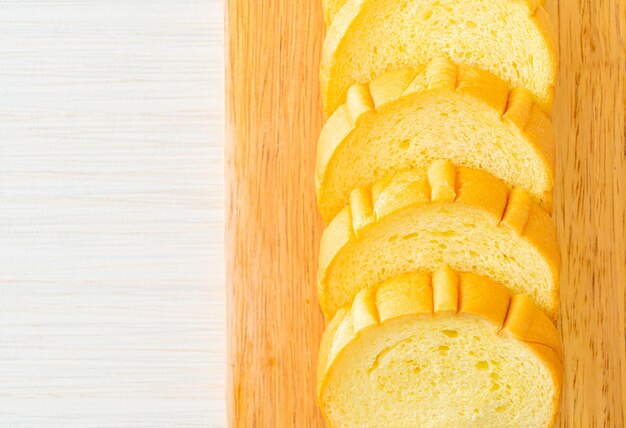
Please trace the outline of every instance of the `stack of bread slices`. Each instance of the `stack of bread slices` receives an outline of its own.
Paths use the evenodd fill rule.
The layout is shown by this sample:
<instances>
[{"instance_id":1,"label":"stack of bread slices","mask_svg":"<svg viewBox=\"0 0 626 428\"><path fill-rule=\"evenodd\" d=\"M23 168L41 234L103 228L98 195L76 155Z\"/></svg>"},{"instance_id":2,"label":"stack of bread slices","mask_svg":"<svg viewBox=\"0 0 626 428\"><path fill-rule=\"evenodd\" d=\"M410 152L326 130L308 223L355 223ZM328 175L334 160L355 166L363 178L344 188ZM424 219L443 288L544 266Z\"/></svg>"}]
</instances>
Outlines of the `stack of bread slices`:
<instances>
[{"instance_id":1,"label":"stack of bread slices","mask_svg":"<svg viewBox=\"0 0 626 428\"><path fill-rule=\"evenodd\" d=\"M556 423L562 382L562 350L555 324L559 301L559 247L552 217L555 145L550 117L557 69L557 51L550 23L541 0L321 0L328 26L321 62L321 92L327 119L319 138L315 179L320 211L327 224L320 245L318 284L320 306L328 322L320 347L317 394L323 415L330 427L548 427Z\"/></svg>"}]
</instances>

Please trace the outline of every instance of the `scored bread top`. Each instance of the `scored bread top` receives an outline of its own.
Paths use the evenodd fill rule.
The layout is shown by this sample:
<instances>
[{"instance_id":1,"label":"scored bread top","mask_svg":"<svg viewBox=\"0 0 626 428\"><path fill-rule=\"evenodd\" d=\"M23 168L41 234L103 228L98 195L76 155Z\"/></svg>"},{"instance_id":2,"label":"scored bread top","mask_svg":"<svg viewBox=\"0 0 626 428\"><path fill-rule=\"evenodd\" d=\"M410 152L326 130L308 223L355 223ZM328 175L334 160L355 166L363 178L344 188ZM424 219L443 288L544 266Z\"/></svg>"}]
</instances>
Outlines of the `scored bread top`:
<instances>
[{"instance_id":1,"label":"scored bread top","mask_svg":"<svg viewBox=\"0 0 626 428\"><path fill-rule=\"evenodd\" d=\"M423 67L416 69L405 68L385 73L371 82L351 85L347 93L347 100L330 117L322 129L318 143L315 178L320 210L325 221L330 221L346 203L350 192L353 188L384 178L387 174L419 166L418 162L426 162L435 158L447 158L459 165L485 170L513 186L526 188L534 200L551 212L555 149L554 131L550 120L535 102L529 91L520 87L512 89L502 80L490 73L470 66L456 64L444 57L437 57ZM467 114L471 121L476 112L484 112L480 118L485 123L460 123ZM379 147L384 147L382 155L371 155ZM428 129L420 130L416 120L422 121ZM436 113L429 115L423 112L427 107ZM344 164L349 163L355 167L350 170ZM405 146L394 150L404 140Z\"/></svg>"},{"instance_id":2,"label":"scored bread top","mask_svg":"<svg viewBox=\"0 0 626 428\"><path fill-rule=\"evenodd\" d=\"M533 304L529 297L520 294L512 295L507 288L484 277L469 273L460 273L444 265L433 273L416 272L405 274L359 292L350 306L340 309L331 321L323 335L320 347L317 375L317 394L323 411L324 406L321 400L326 381L335 361L344 353L349 356L351 343L368 329L374 329L391 320L418 317L474 316L491 323L499 336L513 338L522 342L545 363L552 376L557 392L554 396L552 423L556 417L562 380L562 351L559 333L547 316Z\"/></svg>"},{"instance_id":3,"label":"scored bread top","mask_svg":"<svg viewBox=\"0 0 626 428\"><path fill-rule=\"evenodd\" d=\"M367 82L387 71L408 67L416 68L441 55L449 56L455 63L469 65L492 72L513 87L527 87L545 112L551 111L558 64L558 52L549 16L539 4L531 1L505 0L498 2L485 2L478 0L425 0L418 2L403 0L347 0L334 18L324 41L320 71L321 94L325 112L328 117L345 99L347 90L352 84Z\"/></svg>"},{"instance_id":4,"label":"scored bread top","mask_svg":"<svg viewBox=\"0 0 626 428\"><path fill-rule=\"evenodd\" d=\"M369 246L368 236L384 227L389 227L395 213L402 215L412 209L417 209L428 205L437 209L446 205L464 215L472 211L478 212L489 221L489 228L496 230L501 228L512 237L517 236L521 238L519 242L535 250L549 271L546 277L550 278L547 292L551 296L549 304L544 303L543 309L554 319L558 308L558 284L560 257L555 227L549 215L532 201L525 190L516 188L510 191L501 181L482 171L456 166L445 160L434 161L427 169L403 172L390 179L377 182L370 188L357 188L350 194L350 203L330 223L323 233L320 246L318 281L318 297L324 313L328 319L346 302L335 301L333 287L347 286L331 275L339 255L344 251L353 251L357 243ZM384 280L366 271L367 279L375 282L357 284L360 289ZM517 278L493 278L510 286ZM398 217L404 226L411 227L402 217ZM467 227L463 226L456 233L464 233ZM393 275L392 269L387 269L385 275ZM424 242L413 244L414 248L420 247ZM528 287L532 284L516 284L522 287ZM448 213L443 215L443 219L451 217ZM392 252L395 244L389 244Z\"/></svg>"}]
</instances>

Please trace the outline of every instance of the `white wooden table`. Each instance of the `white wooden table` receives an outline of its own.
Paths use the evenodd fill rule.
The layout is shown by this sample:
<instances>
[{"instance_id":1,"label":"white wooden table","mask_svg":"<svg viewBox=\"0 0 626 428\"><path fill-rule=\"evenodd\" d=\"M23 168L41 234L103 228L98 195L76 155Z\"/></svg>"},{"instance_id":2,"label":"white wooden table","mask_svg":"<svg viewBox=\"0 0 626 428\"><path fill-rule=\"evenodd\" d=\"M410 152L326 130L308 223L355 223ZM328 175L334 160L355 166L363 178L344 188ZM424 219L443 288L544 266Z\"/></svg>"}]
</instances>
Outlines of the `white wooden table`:
<instances>
[{"instance_id":1,"label":"white wooden table","mask_svg":"<svg viewBox=\"0 0 626 428\"><path fill-rule=\"evenodd\" d=\"M223 394L225 345L222 238L223 232L223 92L222 5L219 0L47 0L1 1L0 19L0 427L225 427Z\"/></svg>"}]
</instances>

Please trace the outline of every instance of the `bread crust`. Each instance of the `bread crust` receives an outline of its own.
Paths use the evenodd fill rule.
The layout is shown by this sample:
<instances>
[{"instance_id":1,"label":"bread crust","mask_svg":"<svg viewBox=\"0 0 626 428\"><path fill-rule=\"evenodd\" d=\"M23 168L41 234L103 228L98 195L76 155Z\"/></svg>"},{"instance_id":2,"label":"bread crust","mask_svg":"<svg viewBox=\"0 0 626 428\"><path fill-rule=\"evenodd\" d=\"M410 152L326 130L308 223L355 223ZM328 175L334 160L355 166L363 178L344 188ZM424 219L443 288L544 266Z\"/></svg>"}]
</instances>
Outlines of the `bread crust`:
<instances>
[{"instance_id":1,"label":"bread crust","mask_svg":"<svg viewBox=\"0 0 626 428\"><path fill-rule=\"evenodd\" d=\"M550 184L543 194L535 195L533 199L549 212L552 211L552 192L555 158L555 137L551 121L534 101L531 93L523 88L512 89L503 81L492 74L469 66L459 66L444 56L431 61L428 65L420 69L402 69L388 72L371 82L352 85L348 91L346 102L333 113L323 127L318 142L315 175L315 182L320 210L325 221L328 222L337 214L340 202L329 200L328 191L325 187L329 176L335 172L332 168L333 159L344 144L353 139L360 127L367 128L377 121L379 113L394 110L397 106L412 100L426 99L436 94L447 94L451 97L471 97L475 101L495 110L503 122L508 123L518 130L543 163Z\"/></svg>"},{"instance_id":2,"label":"bread crust","mask_svg":"<svg viewBox=\"0 0 626 428\"><path fill-rule=\"evenodd\" d=\"M333 18L329 27L324 41L320 66L320 86L324 111L328 118L345 100L345 92L337 98L331 94L330 81L332 74L332 70L336 65L335 55L347 33L351 29L353 21L359 17L362 12L370 7L372 3L379 0L347 0L341 7ZM547 113L551 113L553 101L553 90L556 84L556 77L558 69L559 54L552 24L541 0L519 0L528 7L530 18L545 42L551 62L550 85L548 89L548 93L544 94L547 98L545 102L540 103L542 110Z\"/></svg>"},{"instance_id":3,"label":"bread crust","mask_svg":"<svg viewBox=\"0 0 626 428\"><path fill-rule=\"evenodd\" d=\"M495 227L508 228L535 247L548 262L554 278L553 301L558 303L558 285L560 258L556 229L549 215L532 201L525 190L516 188L510 191L501 181L482 171L452 165L449 161L441 160L432 163L426 172L417 170L399 174L391 179L375 183L372 187L355 189L351 196L351 204L346 206L330 223L321 237L318 277L318 297L325 316L330 319L334 314L329 311L329 298L327 276L338 254L346 247L364 234L380 220L397 212L433 203L470 208L482 211L493 219ZM558 307L554 306L548 314L552 319L556 318Z\"/></svg>"},{"instance_id":4,"label":"bread crust","mask_svg":"<svg viewBox=\"0 0 626 428\"><path fill-rule=\"evenodd\" d=\"M404 317L436 317L440 315L457 316L468 315L478 317L491 323L500 336L512 337L523 343L544 362L551 375L557 391L553 399L552 426L557 417L562 385L563 358L560 336L555 326L545 314L533 304L529 297L522 294L512 295L507 288L484 277L469 273L460 273L445 266L431 274L421 273L409 273L387 281L359 292L352 305L341 309L332 320L324 333L320 350L317 377L317 394L320 407L325 412L322 400L325 385L334 364L343 354L349 352L350 345L365 329L373 329L388 321Z\"/></svg>"}]
</instances>

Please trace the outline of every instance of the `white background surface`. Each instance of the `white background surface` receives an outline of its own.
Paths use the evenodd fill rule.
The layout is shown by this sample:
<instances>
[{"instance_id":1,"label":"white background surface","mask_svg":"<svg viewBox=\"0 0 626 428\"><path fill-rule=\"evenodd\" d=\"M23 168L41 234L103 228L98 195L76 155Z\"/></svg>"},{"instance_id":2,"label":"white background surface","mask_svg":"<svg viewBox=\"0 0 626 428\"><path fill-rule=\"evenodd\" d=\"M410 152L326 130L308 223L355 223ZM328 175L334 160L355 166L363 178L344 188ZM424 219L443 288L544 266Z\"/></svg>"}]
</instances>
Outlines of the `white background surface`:
<instances>
[{"instance_id":1,"label":"white background surface","mask_svg":"<svg viewBox=\"0 0 626 428\"><path fill-rule=\"evenodd\" d=\"M225 347L222 243L223 225L223 97L222 6L220 0L186 0L36 1L1 1L0 31L0 427L225 427L224 391Z\"/></svg>"}]
</instances>

